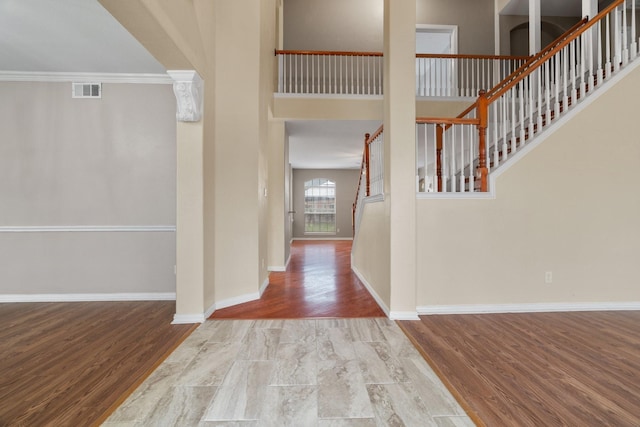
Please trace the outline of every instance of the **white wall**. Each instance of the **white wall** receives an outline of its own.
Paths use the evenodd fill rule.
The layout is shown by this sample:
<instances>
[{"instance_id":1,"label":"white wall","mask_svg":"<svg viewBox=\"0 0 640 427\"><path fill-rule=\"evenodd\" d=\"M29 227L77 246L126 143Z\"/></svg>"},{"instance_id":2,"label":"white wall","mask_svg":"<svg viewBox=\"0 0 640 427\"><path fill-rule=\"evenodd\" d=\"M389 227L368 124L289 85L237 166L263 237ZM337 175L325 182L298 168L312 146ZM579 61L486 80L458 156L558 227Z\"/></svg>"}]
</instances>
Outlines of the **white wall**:
<instances>
[{"instance_id":1,"label":"white wall","mask_svg":"<svg viewBox=\"0 0 640 427\"><path fill-rule=\"evenodd\" d=\"M170 85L132 84L103 84L102 99L71 99L71 83L0 82L0 268L0 294L175 292L175 235L171 228L175 226L175 99ZM165 226L162 231L112 232L108 231L36 232L17 232L31 229L25 227L81 227L86 226L134 227Z\"/></svg>"},{"instance_id":2,"label":"white wall","mask_svg":"<svg viewBox=\"0 0 640 427\"><path fill-rule=\"evenodd\" d=\"M636 100L628 94L640 92L640 67L583 110L517 163L496 179L496 200L418 200L418 305L431 307L472 304L562 304L640 302L638 255L640 251L640 199L637 186L636 172L639 154ZM546 271L552 272L552 283L545 283Z\"/></svg>"}]
</instances>

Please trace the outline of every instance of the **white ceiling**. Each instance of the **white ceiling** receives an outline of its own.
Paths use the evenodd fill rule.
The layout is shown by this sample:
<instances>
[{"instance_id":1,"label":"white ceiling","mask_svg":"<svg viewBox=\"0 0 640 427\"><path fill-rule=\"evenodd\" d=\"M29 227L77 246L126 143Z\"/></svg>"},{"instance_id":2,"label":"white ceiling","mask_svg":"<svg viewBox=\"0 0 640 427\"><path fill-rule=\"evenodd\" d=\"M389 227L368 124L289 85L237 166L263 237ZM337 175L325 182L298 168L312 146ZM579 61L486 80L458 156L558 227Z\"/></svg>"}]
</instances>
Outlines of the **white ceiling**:
<instances>
[{"instance_id":1,"label":"white ceiling","mask_svg":"<svg viewBox=\"0 0 640 427\"><path fill-rule=\"evenodd\" d=\"M313 121L291 121L286 124L289 137L290 153L290 162L293 168L308 169L359 169L361 165L364 143L364 133L373 133L381 126L381 121L337 121L315 120Z\"/></svg>"},{"instance_id":2,"label":"white ceiling","mask_svg":"<svg viewBox=\"0 0 640 427\"><path fill-rule=\"evenodd\" d=\"M53 72L139 73L164 73L166 69L95 0L0 0L0 71Z\"/></svg>"}]
</instances>

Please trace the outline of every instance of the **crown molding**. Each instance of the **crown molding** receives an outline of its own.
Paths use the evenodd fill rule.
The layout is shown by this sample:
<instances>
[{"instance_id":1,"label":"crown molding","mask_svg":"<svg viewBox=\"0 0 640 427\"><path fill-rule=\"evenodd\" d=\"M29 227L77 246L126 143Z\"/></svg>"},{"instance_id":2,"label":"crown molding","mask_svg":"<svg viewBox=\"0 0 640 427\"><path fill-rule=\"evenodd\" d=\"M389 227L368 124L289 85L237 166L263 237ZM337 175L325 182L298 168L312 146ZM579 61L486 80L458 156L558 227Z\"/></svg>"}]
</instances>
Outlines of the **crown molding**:
<instances>
[{"instance_id":1,"label":"crown molding","mask_svg":"<svg viewBox=\"0 0 640 427\"><path fill-rule=\"evenodd\" d=\"M0 81L11 82L90 82L113 83L150 84L173 84L173 80L168 74L103 73L54 72L32 72L10 71L0 71Z\"/></svg>"}]
</instances>

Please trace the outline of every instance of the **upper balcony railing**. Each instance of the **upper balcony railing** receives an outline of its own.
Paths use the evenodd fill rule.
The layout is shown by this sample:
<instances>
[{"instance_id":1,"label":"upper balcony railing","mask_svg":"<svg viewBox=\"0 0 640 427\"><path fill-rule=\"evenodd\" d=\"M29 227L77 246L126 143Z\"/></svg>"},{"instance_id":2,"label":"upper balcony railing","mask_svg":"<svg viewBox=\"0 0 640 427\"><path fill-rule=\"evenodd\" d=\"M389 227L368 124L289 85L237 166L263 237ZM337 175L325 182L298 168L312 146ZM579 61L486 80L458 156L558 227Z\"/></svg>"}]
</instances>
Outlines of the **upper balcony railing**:
<instances>
[{"instance_id":1,"label":"upper balcony railing","mask_svg":"<svg viewBox=\"0 0 640 427\"><path fill-rule=\"evenodd\" d=\"M338 95L383 95L383 55L379 52L296 51L290 50L277 50L279 72L278 77L278 93L313 95L319 94ZM416 59L416 96L423 97L431 96L446 97L475 97L480 89L494 86L527 61L530 57L479 55L417 54Z\"/></svg>"}]
</instances>

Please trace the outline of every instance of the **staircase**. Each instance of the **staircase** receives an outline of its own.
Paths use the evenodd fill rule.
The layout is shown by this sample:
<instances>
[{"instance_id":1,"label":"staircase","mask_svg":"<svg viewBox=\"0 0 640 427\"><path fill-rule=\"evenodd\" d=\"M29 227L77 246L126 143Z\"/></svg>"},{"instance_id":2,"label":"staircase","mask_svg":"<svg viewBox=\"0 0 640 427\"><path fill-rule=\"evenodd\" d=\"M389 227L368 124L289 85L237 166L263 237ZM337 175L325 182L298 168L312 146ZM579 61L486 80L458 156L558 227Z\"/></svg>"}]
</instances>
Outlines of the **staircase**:
<instances>
[{"instance_id":1,"label":"staircase","mask_svg":"<svg viewBox=\"0 0 640 427\"><path fill-rule=\"evenodd\" d=\"M498 84L487 92L481 92L476 102L455 118L420 118L415 121L418 147L419 192L448 193L468 193L489 191L489 174L504 165L551 124L564 115L638 57L638 42L635 0L616 0L591 20L584 19Z\"/></svg>"}]
</instances>

